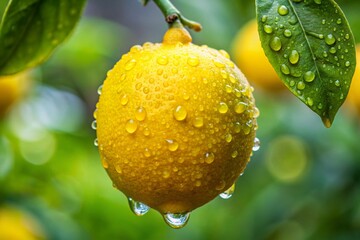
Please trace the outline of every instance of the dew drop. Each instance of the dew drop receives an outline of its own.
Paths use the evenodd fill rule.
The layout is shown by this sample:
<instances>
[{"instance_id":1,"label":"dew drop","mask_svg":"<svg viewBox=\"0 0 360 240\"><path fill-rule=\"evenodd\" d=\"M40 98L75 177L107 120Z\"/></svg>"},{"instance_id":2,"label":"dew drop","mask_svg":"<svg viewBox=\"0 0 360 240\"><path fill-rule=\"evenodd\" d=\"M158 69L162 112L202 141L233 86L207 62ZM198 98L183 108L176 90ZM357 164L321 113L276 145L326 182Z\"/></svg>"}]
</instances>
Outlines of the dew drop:
<instances>
[{"instance_id":1,"label":"dew drop","mask_svg":"<svg viewBox=\"0 0 360 240\"><path fill-rule=\"evenodd\" d=\"M309 106L313 106L313 99L309 97L307 97L306 102Z\"/></svg>"},{"instance_id":2,"label":"dew drop","mask_svg":"<svg viewBox=\"0 0 360 240\"><path fill-rule=\"evenodd\" d=\"M225 136L225 141L229 143L231 142L233 138L231 134L229 133L228 132Z\"/></svg>"},{"instance_id":3,"label":"dew drop","mask_svg":"<svg viewBox=\"0 0 360 240\"><path fill-rule=\"evenodd\" d=\"M105 157L102 157L101 160L103 168L107 169L109 166L107 161Z\"/></svg>"},{"instance_id":4,"label":"dew drop","mask_svg":"<svg viewBox=\"0 0 360 240\"><path fill-rule=\"evenodd\" d=\"M284 16L288 14L289 12L288 8L284 5L281 5L280 7L279 5L278 12L281 16Z\"/></svg>"},{"instance_id":5,"label":"dew drop","mask_svg":"<svg viewBox=\"0 0 360 240\"><path fill-rule=\"evenodd\" d=\"M130 60L126 63L124 68L126 68L124 69L128 71L134 68L136 64L136 60L134 59L132 59Z\"/></svg>"},{"instance_id":6,"label":"dew drop","mask_svg":"<svg viewBox=\"0 0 360 240\"><path fill-rule=\"evenodd\" d=\"M232 86L228 85L226 85L225 88L225 90L227 93L231 93L233 90Z\"/></svg>"},{"instance_id":7,"label":"dew drop","mask_svg":"<svg viewBox=\"0 0 360 240\"><path fill-rule=\"evenodd\" d=\"M167 65L168 63L168 58L165 56L161 56L157 58L157 63L161 65Z\"/></svg>"},{"instance_id":8,"label":"dew drop","mask_svg":"<svg viewBox=\"0 0 360 240\"><path fill-rule=\"evenodd\" d=\"M322 0L315 0L313 1L317 4L321 4Z\"/></svg>"},{"instance_id":9,"label":"dew drop","mask_svg":"<svg viewBox=\"0 0 360 240\"><path fill-rule=\"evenodd\" d=\"M219 195L222 199L229 199L233 194L235 190L235 185L234 183L231 187Z\"/></svg>"},{"instance_id":10,"label":"dew drop","mask_svg":"<svg viewBox=\"0 0 360 240\"><path fill-rule=\"evenodd\" d=\"M222 102L220 102L219 106L218 111L223 114L227 113L228 109L228 105L226 103Z\"/></svg>"},{"instance_id":11,"label":"dew drop","mask_svg":"<svg viewBox=\"0 0 360 240\"><path fill-rule=\"evenodd\" d=\"M248 104L244 102L240 102L238 103L234 106L234 108L235 112L239 114L243 113L248 107Z\"/></svg>"},{"instance_id":12,"label":"dew drop","mask_svg":"<svg viewBox=\"0 0 360 240\"><path fill-rule=\"evenodd\" d=\"M335 54L337 50L336 49L335 47L331 47L329 50L330 53Z\"/></svg>"},{"instance_id":13,"label":"dew drop","mask_svg":"<svg viewBox=\"0 0 360 240\"><path fill-rule=\"evenodd\" d=\"M167 213L163 215L163 217L166 223L171 227L175 229L178 229L184 227L188 221L190 216L190 213Z\"/></svg>"},{"instance_id":14,"label":"dew drop","mask_svg":"<svg viewBox=\"0 0 360 240\"><path fill-rule=\"evenodd\" d=\"M350 37L351 36L347 33L346 35L345 33L345 39L347 39L347 41Z\"/></svg>"},{"instance_id":15,"label":"dew drop","mask_svg":"<svg viewBox=\"0 0 360 240\"><path fill-rule=\"evenodd\" d=\"M275 51L279 51L281 49L282 45L281 40L280 38L275 36L270 42L270 48Z\"/></svg>"},{"instance_id":16,"label":"dew drop","mask_svg":"<svg viewBox=\"0 0 360 240\"><path fill-rule=\"evenodd\" d=\"M215 158L215 157L214 153L210 152L207 152L205 155L205 162L208 164L210 164L214 162Z\"/></svg>"},{"instance_id":17,"label":"dew drop","mask_svg":"<svg viewBox=\"0 0 360 240\"><path fill-rule=\"evenodd\" d=\"M350 62L348 61L346 61L345 64L346 67L349 67L350 66Z\"/></svg>"},{"instance_id":18,"label":"dew drop","mask_svg":"<svg viewBox=\"0 0 360 240\"><path fill-rule=\"evenodd\" d=\"M254 142L254 144L252 150L254 151L258 151L260 148L260 140L259 139L255 137Z\"/></svg>"},{"instance_id":19,"label":"dew drop","mask_svg":"<svg viewBox=\"0 0 360 240\"><path fill-rule=\"evenodd\" d=\"M280 67L281 72L286 75L289 75L290 74L290 70L288 66L286 64L282 64Z\"/></svg>"},{"instance_id":20,"label":"dew drop","mask_svg":"<svg viewBox=\"0 0 360 240\"><path fill-rule=\"evenodd\" d=\"M98 95L101 95L103 87L103 85L100 85L97 90Z\"/></svg>"},{"instance_id":21,"label":"dew drop","mask_svg":"<svg viewBox=\"0 0 360 240\"><path fill-rule=\"evenodd\" d=\"M195 117L193 121L193 126L197 127L198 128L204 127L203 126L204 123L203 122L203 117Z\"/></svg>"},{"instance_id":22,"label":"dew drop","mask_svg":"<svg viewBox=\"0 0 360 240\"><path fill-rule=\"evenodd\" d=\"M145 120L147 114L145 108L141 107L140 107L136 110L135 114L135 118L139 121L141 121Z\"/></svg>"},{"instance_id":23,"label":"dew drop","mask_svg":"<svg viewBox=\"0 0 360 240\"><path fill-rule=\"evenodd\" d=\"M224 50L219 50L219 53L223 56L228 59L230 59L230 57L229 53Z\"/></svg>"},{"instance_id":24,"label":"dew drop","mask_svg":"<svg viewBox=\"0 0 360 240\"><path fill-rule=\"evenodd\" d=\"M293 80L291 80L289 84L292 88L295 84L295 81Z\"/></svg>"},{"instance_id":25,"label":"dew drop","mask_svg":"<svg viewBox=\"0 0 360 240\"><path fill-rule=\"evenodd\" d=\"M192 55L188 57L187 61L188 65L193 66L191 67L195 67L199 65L199 58L196 56Z\"/></svg>"},{"instance_id":26,"label":"dew drop","mask_svg":"<svg viewBox=\"0 0 360 240\"><path fill-rule=\"evenodd\" d=\"M323 107L322 103L319 103L317 107L318 109L322 109Z\"/></svg>"},{"instance_id":27,"label":"dew drop","mask_svg":"<svg viewBox=\"0 0 360 240\"><path fill-rule=\"evenodd\" d=\"M178 142L176 140L168 139L166 141L168 144L168 150L172 151L173 152L177 150L179 146Z\"/></svg>"},{"instance_id":28,"label":"dew drop","mask_svg":"<svg viewBox=\"0 0 360 240\"><path fill-rule=\"evenodd\" d=\"M150 208L146 205L140 202L138 202L129 197L128 200L128 201L130 208L134 214L138 216L142 216L146 214L149 210Z\"/></svg>"},{"instance_id":29,"label":"dew drop","mask_svg":"<svg viewBox=\"0 0 360 240\"><path fill-rule=\"evenodd\" d=\"M291 30L287 29L285 29L283 35L284 33L284 36L289 38L290 36L291 38L292 34Z\"/></svg>"},{"instance_id":30,"label":"dew drop","mask_svg":"<svg viewBox=\"0 0 360 240\"><path fill-rule=\"evenodd\" d=\"M289 62L292 64L294 64L298 63L300 56L297 50L292 50L289 57Z\"/></svg>"},{"instance_id":31,"label":"dew drop","mask_svg":"<svg viewBox=\"0 0 360 240\"><path fill-rule=\"evenodd\" d=\"M334 84L335 84L335 86L339 87L340 85L340 81L338 80L336 80Z\"/></svg>"},{"instance_id":32,"label":"dew drop","mask_svg":"<svg viewBox=\"0 0 360 240\"><path fill-rule=\"evenodd\" d=\"M335 37L331 34L329 34L325 36L325 43L328 45L333 45L336 41Z\"/></svg>"},{"instance_id":33,"label":"dew drop","mask_svg":"<svg viewBox=\"0 0 360 240\"><path fill-rule=\"evenodd\" d=\"M268 15L263 15L261 19L261 20L264 24L266 22L268 17L266 16Z\"/></svg>"},{"instance_id":34,"label":"dew drop","mask_svg":"<svg viewBox=\"0 0 360 240\"><path fill-rule=\"evenodd\" d=\"M238 150L237 152L236 150L232 152L231 156L232 158L236 158L238 155Z\"/></svg>"},{"instance_id":35,"label":"dew drop","mask_svg":"<svg viewBox=\"0 0 360 240\"><path fill-rule=\"evenodd\" d=\"M305 83L303 81L299 81L297 84L297 89L301 90L305 89Z\"/></svg>"},{"instance_id":36,"label":"dew drop","mask_svg":"<svg viewBox=\"0 0 360 240\"><path fill-rule=\"evenodd\" d=\"M97 122L98 121L94 120L91 125L91 128L95 130L97 129Z\"/></svg>"},{"instance_id":37,"label":"dew drop","mask_svg":"<svg viewBox=\"0 0 360 240\"><path fill-rule=\"evenodd\" d=\"M304 80L307 82L311 82L314 81L315 77L315 73L312 71L309 71L305 72L304 76Z\"/></svg>"},{"instance_id":38,"label":"dew drop","mask_svg":"<svg viewBox=\"0 0 360 240\"><path fill-rule=\"evenodd\" d=\"M264 25L264 30L267 34L271 34L273 32L273 28L269 25Z\"/></svg>"},{"instance_id":39,"label":"dew drop","mask_svg":"<svg viewBox=\"0 0 360 240\"><path fill-rule=\"evenodd\" d=\"M98 139L96 137L94 141L94 146L96 146L97 148L98 144Z\"/></svg>"},{"instance_id":40,"label":"dew drop","mask_svg":"<svg viewBox=\"0 0 360 240\"><path fill-rule=\"evenodd\" d=\"M131 134L135 132L136 132L136 131L138 127L138 122L132 119L130 119L126 122L125 129L126 131Z\"/></svg>"},{"instance_id":41,"label":"dew drop","mask_svg":"<svg viewBox=\"0 0 360 240\"><path fill-rule=\"evenodd\" d=\"M342 19L340 18L338 18L336 22L337 24L341 24L342 23Z\"/></svg>"},{"instance_id":42,"label":"dew drop","mask_svg":"<svg viewBox=\"0 0 360 240\"><path fill-rule=\"evenodd\" d=\"M145 148L144 153L145 158L146 157L150 157L151 155L151 153L149 149L147 148Z\"/></svg>"},{"instance_id":43,"label":"dew drop","mask_svg":"<svg viewBox=\"0 0 360 240\"><path fill-rule=\"evenodd\" d=\"M128 96L125 94L124 94L121 99L120 102L122 106L123 104L123 106L127 105L127 104L129 100Z\"/></svg>"},{"instance_id":44,"label":"dew drop","mask_svg":"<svg viewBox=\"0 0 360 240\"><path fill-rule=\"evenodd\" d=\"M219 68L224 68L225 66L225 64L217 60L215 60L213 61L215 66Z\"/></svg>"},{"instance_id":45,"label":"dew drop","mask_svg":"<svg viewBox=\"0 0 360 240\"><path fill-rule=\"evenodd\" d=\"M178 106L174 109L173 114L174 118L178 121L182 121L186 119L187 115L187 111L186 110L183 106L180 105Z\"/></svg>"}]
</instances>

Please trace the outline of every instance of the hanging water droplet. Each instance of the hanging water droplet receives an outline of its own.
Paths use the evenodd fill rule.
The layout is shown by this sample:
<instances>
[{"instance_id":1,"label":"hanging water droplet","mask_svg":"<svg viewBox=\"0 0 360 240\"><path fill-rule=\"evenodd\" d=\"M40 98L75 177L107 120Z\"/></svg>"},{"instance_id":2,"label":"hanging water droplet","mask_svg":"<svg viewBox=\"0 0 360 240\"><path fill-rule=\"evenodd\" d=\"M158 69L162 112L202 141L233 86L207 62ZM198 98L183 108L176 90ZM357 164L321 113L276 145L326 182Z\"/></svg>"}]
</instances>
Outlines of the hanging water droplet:
<instances>
[{"instance_id":1,"label":"hanging water droplet","mask_svg":"<svg viewBox=\"0 0 360 240\"><path fill-rule=\"evenodd\" d=\"M96 146L97 148L98 144L98 139L96 137L94 141L94 146Z\"/></svg>"},{"instance_id":2,"label":"hanging water droplet","mask_svg":"<svg viewBox=\"0 0 360 240\"><path fill-rule=\"evenodd\" d=\"M349 67L350 65L350 61L346 61L345 64L346 67Z\"/></svg>"},{"instance_id":3,"label":"hanging water droplet","mask_svg":"<svg viewBox=\"0 0 360 240\"><path fill-rule=\"evenodd\" d=\"M315 0L313 1L317 4L321 4L322 0Z\"/></svg>"},{"instance_id":4,"label":"hanging water droplet","mask_svg":"<svg viewBox=\"0 0 360 240\"><path fill-rule=\"evenodd\" d=\"M289 57L289 61L291 64L295 64L298 63L300 56L298 51L296 50L292 50Z\"/></svg>"},{"instance_id":5,"label":"hanging water droplet","mask_svg":"<svg viewBox=\"0 0 360 240\"><path fill-rule=\"evenodd\" d=\"M259 139L255 137L254 142L254 144L252 150L254 151L258 151L260 148L260 140Z\"/></svg>"},{"instance_id":6,"label":"hanging water droplet","mask_svg":"<svg viewBox=\"0 0 360 240\"><path fill-rule=\"evenodd\" d=\"M275 51L279 51L281 49L282 45L281 40L280 38L275 36L270 42L270 48Z\"/></svg>"},{"instance_id":7,"label":"hanging water droplet","mask_svg":"<svg viewBox=\"0 0 360 240\"><path fill-rule=\"evenodd\" d=\"M146 214L149 210L150 208L146 205L140 202L138 202L129 197L128 200L128 201L130 208L134 214L138 216L142 216Z\"/></svg>"},{"instance_id":8,"label":"hanging water droplet","mask_svg":"<svg viewBox=\"0 0 360 240\"><path fill-rule=\"evenodd\" d=\"M325 43L328 45L333 45L336 41L335 37L331 34L329 34L325 36Z\"/></svg>"},{"instance_id":9,"label":"hanging water droplet","mask_svg":"<svg viewBox=\"0 0 360 240\"><path fill-rule=\"evenodd\" d=\"M178 106L174 109L173 114L174 118L178 121L182 121L186 119L187 115L187 111L186 110L183 106L180 105Z\"/></svg>"},{"instance_id":10,"label":"hanging water droplet","mask_svg":"<svg viewBox=\"0 0 360 240\"><path fill-rule=\"evenodd\" d=\"M281 5L280 7L279 5L278 12L281 16L284 16L288 14L289 12L288 8L284 5Z\"/></svg>"},{"instance_id":11,"label":"hanging water droplet","mask_svg":"<svg viewBox=\"0 0 360 240\"><path fill-rule=\"evenodd\" d=\"M97 128L97 122L98 121L94 120L91 125L91 128L94 130L98 129Z\"/></svg>"},{"instance_id":12,"label":"hanging water droplet","mask_svg":"<svg viewBox=\"0 0 360 240\"><path fill-rule=\"evenodd\" d=\"M288 66L286 64L282 64L280 67L281 72L286 75L289 75L290 74L290 70Z\"/></svg>"},{"instance_id":13,"label":"hanging water droplet","mask_svg":"<svg viewBox=\"0 0 360 240\"><path fill-rule=\"evenodd\" d=\"M100 85L97 90L98 95L101 95L103 87L103 85Z\"/></svg>"},{"instance_id":14,"label":"hanging water droplet","mask_svg":"<svg viewBox=\"0 0 360 240\"><path fill-rule=\"evenodd\" d=\"M188 213L167 213L163 215L163 217L166 223L171 227L175 229L178 229L184 227L188 221L190 216L190 215L189 211Z\"/></svg>"},{"instance_id":15,"label":"hanging water droplet","mask_svg":"<svg viewBox=\"0 0 360 240\"><path fill-rule=\"evenodd\" d=\"M229 199L233 194L235 190L235 182L231 187L219 195L222 199Z\"/></svg>"}]
</instances>

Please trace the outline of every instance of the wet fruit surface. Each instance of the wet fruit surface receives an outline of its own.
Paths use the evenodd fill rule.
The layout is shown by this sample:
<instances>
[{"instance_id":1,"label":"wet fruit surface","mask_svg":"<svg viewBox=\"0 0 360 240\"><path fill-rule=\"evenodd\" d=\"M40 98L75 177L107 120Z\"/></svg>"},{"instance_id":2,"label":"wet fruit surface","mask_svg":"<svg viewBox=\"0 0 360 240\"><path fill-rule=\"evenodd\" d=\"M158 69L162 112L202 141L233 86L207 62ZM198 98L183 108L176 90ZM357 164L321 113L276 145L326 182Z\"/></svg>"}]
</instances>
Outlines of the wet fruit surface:
<instances>
[{"instance_id":1,"label":"wet fruit surface","mask_svg":"<svg viewBox=\"0 0 360 240\"><path fill-rule=\"evenodd\" d=\"M97 134L97 141L103 165L116 187L132 200L130 205L134 206L139 202L157 210L164 215L164 219L173 227L178 227L179 221L185 224L188 218L187 213L209 201L229 189L244 170L249 160L253 148L259 112L255 106L252 94L253 89L225 51L218 51L205 46L198 46L191 43L191 36L182 28L173 28L166 33L162 44L146 43L142 46L133 46L109 72L107 78L99 91L100 97L95 114ZM146 209L143 205L138 205L138 211Z\"/></svg>"}]
</instances>

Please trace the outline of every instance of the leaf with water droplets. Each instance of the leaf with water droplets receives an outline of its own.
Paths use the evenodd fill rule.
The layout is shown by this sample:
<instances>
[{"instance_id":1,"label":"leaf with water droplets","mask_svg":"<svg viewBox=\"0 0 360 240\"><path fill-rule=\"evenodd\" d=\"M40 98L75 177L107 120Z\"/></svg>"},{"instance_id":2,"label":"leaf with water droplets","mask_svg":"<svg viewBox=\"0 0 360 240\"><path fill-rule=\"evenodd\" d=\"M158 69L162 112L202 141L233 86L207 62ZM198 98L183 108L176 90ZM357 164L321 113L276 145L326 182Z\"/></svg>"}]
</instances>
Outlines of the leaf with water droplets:
<instances>
[{"instance_id":1,"label":"leaf with water droplets","mask_svg":"<svg viewBox=\"0 0 360 240\"><path fill-rule=\"evenodd\" d=\"M356 63L354 38L348 23L340 7L332 0L276 0L272 1L262 0L256 0L256 8L259 33L263 48L270 62L283 82L291 92L321 117L326 127L330 127L338 110L346 98L354 72Z\"/></svg>"},{"instance_id":2,"label":"leaf with water droplets","mask_svg":"<svg viewBox=\"0 0 360 240\"><path fill-rule=\"evenodd\" d=\"M28 68L34 67L46 60L58 45L64 41L73 29L80 17L86 0L53 0L49 1L41 0L13 0L8 2L1 21L0 28L0 75L12 74Z\"/></svg>"}]
</instances>

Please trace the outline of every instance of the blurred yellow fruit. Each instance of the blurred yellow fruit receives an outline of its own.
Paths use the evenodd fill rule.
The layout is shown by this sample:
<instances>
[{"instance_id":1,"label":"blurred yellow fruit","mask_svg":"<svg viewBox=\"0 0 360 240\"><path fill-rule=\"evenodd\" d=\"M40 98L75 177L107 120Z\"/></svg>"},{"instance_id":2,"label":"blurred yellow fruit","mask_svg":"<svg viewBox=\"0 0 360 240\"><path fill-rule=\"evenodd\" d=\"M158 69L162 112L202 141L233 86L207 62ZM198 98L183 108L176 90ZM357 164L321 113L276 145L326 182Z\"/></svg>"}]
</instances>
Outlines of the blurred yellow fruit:
<instances>
[{"instance_id":1,"label":"blurred yellow fruit","mask_svg":"<svg viewBox=\"0 0 360 240\"><path fill-rule=\"evenodd\" d=\"M25 87L26 78L28 77L28 73L26 72L22 72L17 74L4 76L0 76L0 118L4 117L5 115L10 109L13 105L23 94Z\"/></svg>"},{"instance_id":2,"label":"blurred yellow fruit","mask_svg":"<svg viewBox=\"0 0 360 240\"><path fill-rule=\"evenodd\" d=\"M355 70L355 71L351 84L347 98L347 101L348 103L353 105L357 110L358 114L360 114L360 63L359 65L360 59L360 44L357 44L356 47L356 56L357 64Z\"/></svg>"},{"instance_id":3,"label":"blurred yellow fruit","mask_svg":"<svg viewBox=\"0 0 360 240\"><path fill-rule=\"evenodd\" d=\"M279 78L277 74L269 62L262 48L257 28L257 23L255 19L253 19L245 25L242 28L238 33L233 43L233 50L234 60L237 65L242 71L249 81L251 83L255 85L255 87L259 87L269 92L286 90L286 88Z\"/></svg>"},{"instance_id":4,"label":"blurred yellow fruit","mask_svg":"<svg viewBox=\"0 0 360 240\"><path fill-rule=\"evenodd\" d=\"M144 207L143 203L155 209L166 216L180 219L185 214L206 203L231 187L245 168L253 148L257 124L256 119L259 114L252 95L253 90L242 73L229 58L226 52L192 44L190 34L183 28L172 28L166 32L162 43L146 43L142 46L133 46L129 53L125 54L108 74L107 78L99 89L100 98L94 115L97 122L97 141L103 165L116 187L125 194L136 207Z\"/></svg>"},{"instance_id":5,"label":"blurred yellow fruit","mask_svg":"<svg viewBox=\"0 0 360 240\"><path fill-rule=\"evenodd\" d=\"M0 240L37 240L44 239L44 236L41 230L37 221L32 217L24 212L12 207L8 207L2 206L0 209Z\"/></svg>"}]
</instances>

